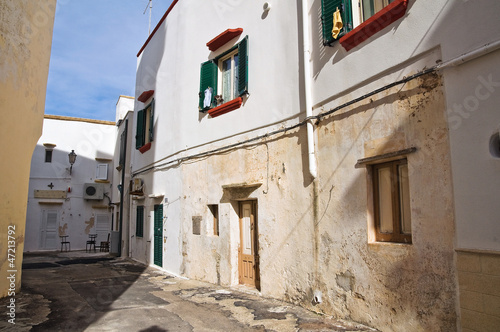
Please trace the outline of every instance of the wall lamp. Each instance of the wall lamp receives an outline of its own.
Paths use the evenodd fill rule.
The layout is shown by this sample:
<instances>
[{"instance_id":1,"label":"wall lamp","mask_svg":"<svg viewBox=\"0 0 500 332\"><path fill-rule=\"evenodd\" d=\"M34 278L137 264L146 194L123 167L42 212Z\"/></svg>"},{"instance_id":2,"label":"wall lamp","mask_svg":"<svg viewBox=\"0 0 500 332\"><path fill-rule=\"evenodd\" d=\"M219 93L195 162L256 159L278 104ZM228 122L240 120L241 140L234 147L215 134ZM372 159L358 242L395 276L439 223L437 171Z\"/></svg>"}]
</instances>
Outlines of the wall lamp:
<instances>
[{"instance_id":1,"label":"wall lamp","mask_svg":"<svg viewBox=\"0 0 500 332\"><path fill-rule=\"evenodd\" d=\"M76 154L73 149L71 152L71 153L68 154L70 166L70 176L72 172L72 167L76 160L77 155Z\"/></svg>"}]
</instances>

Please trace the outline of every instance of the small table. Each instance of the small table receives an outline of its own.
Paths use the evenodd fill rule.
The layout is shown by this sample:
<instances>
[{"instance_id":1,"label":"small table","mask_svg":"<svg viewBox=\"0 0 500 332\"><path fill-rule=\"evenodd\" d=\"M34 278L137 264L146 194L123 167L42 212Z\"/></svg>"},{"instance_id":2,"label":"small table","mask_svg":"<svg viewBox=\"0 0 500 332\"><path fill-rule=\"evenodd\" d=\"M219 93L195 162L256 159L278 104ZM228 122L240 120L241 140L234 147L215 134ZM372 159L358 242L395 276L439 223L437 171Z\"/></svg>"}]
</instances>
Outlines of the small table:
<instances>
[{"instance_id":1,"label":"small table","mask_svg":"<svg viewBox=\"0 0 500 332\"><path fill-rule=\"evenodd\" d=\"M60 236L61 244L61 251L62 253L64 247L65 251L70 251L70 242L67 240L68 236L66 235L62 235L64 236Z\"/></svg>"},{"instance_id":2,"label":"small table","mask_svg":"<svg viewBox=\"0 0 500 332\"><path fill-rule=\"evenodd\" d=\"M96 245L96 240L97 234L89 234L89 239L86 243L86 252L88 252L92 250L92 246L94 250L94 252L96 252L96 248L95 243Z\"/></svg>"}]
</instances>

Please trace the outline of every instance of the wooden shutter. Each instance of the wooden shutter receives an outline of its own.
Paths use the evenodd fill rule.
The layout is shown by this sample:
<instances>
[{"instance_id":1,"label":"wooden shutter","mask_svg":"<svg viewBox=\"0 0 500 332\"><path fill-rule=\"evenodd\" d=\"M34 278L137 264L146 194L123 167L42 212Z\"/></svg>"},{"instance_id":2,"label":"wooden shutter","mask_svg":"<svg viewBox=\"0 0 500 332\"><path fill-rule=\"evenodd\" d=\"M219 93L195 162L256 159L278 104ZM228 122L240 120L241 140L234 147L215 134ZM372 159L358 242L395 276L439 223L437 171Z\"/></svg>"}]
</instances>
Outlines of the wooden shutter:
<instances>
[{"instance_id":1,"label":"wooden shutter","mask_svg":"<svg viewBox=\"0 0 500 332\"><path fill-rule=\"evenodd\" d=\"M136 236L141 237L143 237L143 232L144 214L144 207L142 206L137 206L136 225Z\"/></svg>"},{"instance_id":2,"label":"wooden shutter","mask_svg":"<svg viewBox=\"0 0 500 332\"><path fill-rule=\"evenodd\" d=\"M240 97L248 92L248 36L247 36L239 43L238 48L239 65L238 72L238 93Z\"/></svg>"},{"instance_id":3,"label":"wooden shutter","mask_svg":"<svg viewBox=\"0 0 500 332\"><path fill-rule=\"evenodd\" d=\"M143 110L139 110L137 114L137 118L136 139L136 149L138 149L142 147L145 143L145 121L144 117L145 111Z\"/></svg>"},{"instance_id":4,"label":"wooden shutter","mask_svg":"<svg viewBox=\"0 0 500 332\"><path fill-rule=\"evenodd\" d=\"M213 61L209 61L202 63L201 67L200 80L199 105L199 110L206 110L212 107L204 107L205 90L209 87L213 89L212 93L211 106L217 93L217 85L218 69L217 64Z\"/></svg>"},{"instance_id":5,"label":"wooden shutter","mask_svg":"<svg viewBox=\"0 0 500 332\"><path fill-rule=\"evenodd\" d=\"M330 45L334 42L339 39L348 32L352 30L353 23L352 22L352 15L351 0L321 0L322 8L322 21L323 33L324 45ZM340 33L335 40L332 35L333 23L333 13L338 9L340 10L342 19L343 27Z\"/></svg>"},{"instance_id":6,"label":"wooden shutter","mask_svg":"<svg viewBox=\"0 0 500 332\"><path fill-rule=\"evenodd\" d=\"M149 128L149 141L152 142L154 137L154 113L155 103L154 98L150 105L150 109Z\"/></svg>"},{"instance_id":7,"label":"wooden shutter","mask_svg":"<svg viewBox=\"0 0 500 332\"><path fill-rule=\"evenodd\" d=\"M163 205L154 205L154 264L162 267L163 239Z\"/></svg>"}]
</instances>

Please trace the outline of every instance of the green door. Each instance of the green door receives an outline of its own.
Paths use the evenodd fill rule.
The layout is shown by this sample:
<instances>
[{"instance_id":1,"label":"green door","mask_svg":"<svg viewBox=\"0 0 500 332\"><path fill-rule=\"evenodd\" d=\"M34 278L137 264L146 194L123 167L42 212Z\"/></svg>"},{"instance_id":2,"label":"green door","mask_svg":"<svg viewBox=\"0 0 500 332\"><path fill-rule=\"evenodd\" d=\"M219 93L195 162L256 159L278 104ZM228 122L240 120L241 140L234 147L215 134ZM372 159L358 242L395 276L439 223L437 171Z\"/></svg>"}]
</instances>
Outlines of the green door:
<instances>
[{"instance_id":1,"label":"green door","mask_svg":"<svg viewBox=\"0 0 500 332\"><path fill-rule=\"evenodd\" d=\"M163 238L163 205L154 205L154 264L161 267L162 265Z\"/></svg>"}]
</instances>

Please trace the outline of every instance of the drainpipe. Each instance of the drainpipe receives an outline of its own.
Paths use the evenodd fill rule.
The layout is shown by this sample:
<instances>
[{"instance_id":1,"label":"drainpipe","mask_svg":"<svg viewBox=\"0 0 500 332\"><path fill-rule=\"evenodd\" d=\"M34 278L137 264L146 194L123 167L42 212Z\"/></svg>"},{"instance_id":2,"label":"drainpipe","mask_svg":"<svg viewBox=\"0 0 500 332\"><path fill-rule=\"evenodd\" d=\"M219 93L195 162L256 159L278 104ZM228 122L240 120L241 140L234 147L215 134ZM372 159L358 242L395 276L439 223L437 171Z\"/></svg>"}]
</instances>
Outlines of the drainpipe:
<instances>
[{"instance_id":1,"label":"drainpipe","mask_svg":"<svg viewBox=\"0 0 500 332\"><path fill-rule=\"evenodd\" d=\"M487 54L496 50L500 48L500 41L497 41L486 44L470 52L463 54L460 56L447 61L441 63L434 67L438 70L446 67L450 67L457 66Z\"/></svg>"},{"instance_id":2,"label":"drainpipe","mask_svg":"<svg viewBox=\"0 0 500 332\"><path fill-rule=\"evenodd\" d=\"M311 78L311 68L310 64L311 60L310 41L309 19L308 0L302 0L302 20L303 48L304 52L303 57L303 67L306 113L306 119L308 158L309 172L313 179L313 193L312 210L313 214L312 219L313 223L314 241L312 249L313 251L313 301L317 304L321 303L321 292L319 289L320 280L319 273L319 251L320 241L318 220L319 218L319 185L317 177L317 164L315 150L314 129L314 125L312 117L312 101Z\"/></svg>"},{"instance_id":3,"label":"drainpipe","mask_svg":"<svg viewBox=\"0 0 500 332\"><path fill-rule=\"evenodd\" d=\"M125 182L125 177L127 152L128 126L128 119L126 119L125 122L125 126L124 130L125 134L124 139L124 156L123 160L124 164L121 171L122 173L121 181L120 200L120 209L119 232L119 240L118 257L122 257L122 244L123 240L122 239L123 217L123 209L125 185L124 180Z\"/></svg>"},{"instance_id":4,"label":"drainpipe","mask_svg":"<svg viewBox=\"0 0 500 332\"><path fill-rule=\"evenodd\" d=\"M308 14L308 0L302 0L302 9L303 47L304 53L303 57L305 98L306 110L306 118L310 118L312 115L312 105L311 82L311 75L310 60L311 56L310 47L310 36ZM307 138L309 173L315 179L317 176L317 168L315 152L314 129L313 120L309 119L307 122Z\"/></svg>"}]
</instances>

